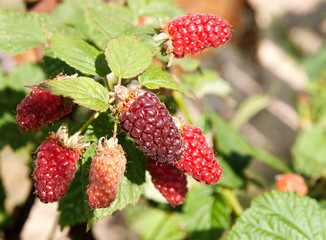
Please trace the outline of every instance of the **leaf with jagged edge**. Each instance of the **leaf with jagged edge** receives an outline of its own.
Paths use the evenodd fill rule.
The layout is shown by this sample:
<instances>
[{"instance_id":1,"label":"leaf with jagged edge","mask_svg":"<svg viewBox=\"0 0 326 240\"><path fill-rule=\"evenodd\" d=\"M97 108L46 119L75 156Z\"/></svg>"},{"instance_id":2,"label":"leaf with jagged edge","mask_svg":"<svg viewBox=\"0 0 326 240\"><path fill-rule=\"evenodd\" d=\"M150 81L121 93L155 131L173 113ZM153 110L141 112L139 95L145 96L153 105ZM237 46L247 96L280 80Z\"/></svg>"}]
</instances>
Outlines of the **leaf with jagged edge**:
<instances>
[{"instance_id":1,"label":"leaf with jagged edge","mask_svg":"<svg viewBox=\"0 0 326 240\"><path fill-rule=\"evenodd\" d=\"M105 52L106 59L110 68L115 75L122 78L131 78L136 76L141 73L151 65L152 59L152 53L150 49L140 41L133 36L124 36L120 37L117 37L109 40L104 52Z\"/></svg>"},{"instance_id":2,"label":"leaf with jagged edge","mask_svg":"<svg viewBox=\"0 0 326 240\"><path fill-rule=\"evenodd\" d=\"M67 76L65 77L59 77L52 80L48 80L42 83L31 87L40 89L55 95L61 95L65 97L68 97L73 99L75 103L97 111L101 111L103 112L107 110L109 106L109 93L107 89L99 83L94 80L94 79L86 77Z\"/></svg>"},{"instance_id":3,"label":"leaf with jagged edge","mask_svg":"<svg viewBox=\"0 0 326 240\"><path fill-rule=\"evenodd\" d=\"M326 239L326 214L320 207L316 201L308 197L300 197L294 192L279 192L273 191L261 195L254 199L250 208L245 211L236 222L227 236L225 240L237 240L262 239L266 240L283 239L295 239L318 240Z\"/></svg>"}]
</instances>

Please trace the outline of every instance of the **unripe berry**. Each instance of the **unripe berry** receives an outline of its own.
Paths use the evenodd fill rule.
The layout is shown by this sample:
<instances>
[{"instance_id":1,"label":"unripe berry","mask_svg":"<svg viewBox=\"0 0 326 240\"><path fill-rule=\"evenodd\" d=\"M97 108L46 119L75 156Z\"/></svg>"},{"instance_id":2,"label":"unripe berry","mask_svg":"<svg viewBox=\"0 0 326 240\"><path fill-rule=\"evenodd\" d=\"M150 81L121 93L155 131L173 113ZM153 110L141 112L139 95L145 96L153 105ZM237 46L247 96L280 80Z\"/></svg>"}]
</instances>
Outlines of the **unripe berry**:
<instances>
[{"instance_id":1,"label":"unripe berry","mask_svg":"<svg viewBox=\"0 0 326 240\"><path fill-rule=\"evenodd\" d=\"M306 184L305 183L304 179L301 175L292 173L285 173L276 176L276 187L277 191L283 192L284 191L293 191L298 193L298 195L303 196L307 194L308 190L308 188Z\"/></svg>"},{"instance_id":2,"label":"unripe berry","mask_svg":"<svg viewBox=\"0 0 326 240\"><path fill-rule=\"evenodd\" d=\"M89 177L89 184L87 188L86 194L88 199L88 203L91 208L107 208L114 201L119 190L119 185L124 174L126 162L126 157L121 145L117 144L117 139L111 138L110 140L105 140L103 144L101 143L103 139L100 138L96 156L92 160L90 168Z\"/></svg>"}]
</instances>

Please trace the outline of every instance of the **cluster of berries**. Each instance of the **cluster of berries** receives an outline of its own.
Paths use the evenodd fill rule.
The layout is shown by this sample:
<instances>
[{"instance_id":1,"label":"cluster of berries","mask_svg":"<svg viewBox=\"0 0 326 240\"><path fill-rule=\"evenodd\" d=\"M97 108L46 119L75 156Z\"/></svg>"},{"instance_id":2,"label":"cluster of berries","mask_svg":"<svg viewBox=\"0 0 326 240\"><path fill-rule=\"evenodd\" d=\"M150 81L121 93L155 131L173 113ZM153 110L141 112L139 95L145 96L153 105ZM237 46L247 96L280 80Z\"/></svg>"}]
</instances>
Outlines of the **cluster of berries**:
<instances>
[{"instance_id":1,"label":"cluster of berries","mask_svg":"<svg viewBox=\"0 0 326 240\"><path fill-rule=\"evenodd\" d=\"M172 205L177 205L183 203L187 190L186 172L197 180L209 184L217 182L222 174L222 170L211 149L208 145L204 136L199 128L186 124L178 128L175 122L164 105L155 94L148 92L141 95L138 90L128 89L122 86L116 86L116 108L120 117L119 121L121 128L134 138L136 145L148 156L147 169L151 175L153 184ZM69 138L67 125L63 124L56 133L52 133L37 149L37 157L33 176L35 181L36 193L43 203L58 201L66 194L70 182L74 177L77 162L83 150L88 144L82 142L82 136L74 135ZM97 153L90 166L89 183L86 194L88 198L88 203L92 208L107 207L113 202L118 192L118 187L125 171L126 159L123 148L112 138L108 140L99 139ZM18 107L17 119L21 119L24 112L25 116L33 115L34 119L42 118L43 101L52 102L51 98L58 100L58 96L47 93L46 98L41 98L34 92L41 90L33 90L22 102ZM65 114L64 108L53 108L49 116L61 116ZM35 104L31 105L26 104L26 99ZM48 118L47 122L55 121L57 117L52 120ZM27 111L21 111L28 105ZM39 126L34 123L33 127Z\"/></svg>"},{"instance_id":2,"label":"cluster of berries","mask_svg":"<svg viewBox=\"0 0 326 240\"><path fill-rule=\"evenodd\" d=\"M219 164L200 129L173 119L168 110L155 94L148 92L140 94L139 90L128 89L120 85L115 87L116 112L119 117L119 122L122 130L126 131L134 140L139 149L144 152L147 157L147 169L151 176L153 184L172 205L182 204L188 190L186 175L188 174L198 181L208 184L216 183L220 178L223 172ZM52 133L38 148L33 176L35 181L36 194L43 203L58 201L65 195L74 176L77 162L84 149L89 144L82 141L82 137L78 133L68 138L68 128L64 123L56 133ZM210 14L189 14L189 15L175 19L164 27L163 39L168 39L165 44L168 54L178 57L182 57L190 52L194 54L211 46L216 47L226 42L231 36L229 27L227 22ZM126 162L125 154L115 137L108 140L103 138L99 139L96 156L92 160L89 175L89 184L86 192L89 206L93 208L104 208L109 206L115 199L119 189L119 185L124 174ZM71 99L45 92L34 86L32 91L17 107L17 122L24 131L30 131L57 120L72 111L73 104Z\"/></svg>"}]
</instances>

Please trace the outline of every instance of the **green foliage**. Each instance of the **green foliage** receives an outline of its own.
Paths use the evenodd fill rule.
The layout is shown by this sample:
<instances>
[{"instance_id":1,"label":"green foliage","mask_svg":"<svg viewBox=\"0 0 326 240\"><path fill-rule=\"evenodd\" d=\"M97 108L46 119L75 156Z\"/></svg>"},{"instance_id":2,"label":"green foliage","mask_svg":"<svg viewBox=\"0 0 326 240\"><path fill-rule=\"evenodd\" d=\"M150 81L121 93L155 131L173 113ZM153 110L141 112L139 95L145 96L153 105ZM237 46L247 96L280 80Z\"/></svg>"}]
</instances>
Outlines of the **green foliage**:
<instances>
[{"instance_id":1,"label":"green foliage","mask_svg":"<svg viewBox=\"0 0 326 240\"><path fill-rule=\"evenodd\" d=\"M98 111L106 111L109 106L109 91L100 84L91 78L85 77L72 77L74 76L61 79L56 79L47 81L40 84L36 87L38 88L56 95L62 95L74 99L75 103L79 104L91 109Z\"/></svg>"},{"instance_id":2,"label":"green foliage","mask_svg":"<svg viewBox=\"0 0 326 240\"><path fill-rule=\"evenodd\" d=\"M60 200L59 205L60 216L59 221L60 226L62 231L65 226L74 225L78 223L83 223L87 221L86 208L84 199L84 195L81 182L81 171L78 169L75 174L75 177L71 183L67 193L65 197Z\"/></svg>"},{"instance_id":3,"label":"green foliage","mask_svg":"<svg viewBox=\"0 0 326 240\"><path fill-rule=\"evenodd\" d=\"M225 199L221 194L215 191L214 187L210 186L203 186L195 188L187 194L187 196L184 207L184 213L183 218L186 224L188 231L193 235L195 239L202 240L207 240L217 238L221 236L225 229L229 227L230 223L231 207Z\"/></svg>"},{"instance_id":4,"label":"green foliage","mask_svg":"<svg viewBox=\"0 0 326 240\"><path fill-rule=\"evenodd\" d=\"M180 92L191 98L194 98L193 95L180 85L173 79L169 73L165 72L162 68L157 65L153 64L151 64L151 66L143 73L139 76L139 80L140 86L143 86L149 89L154 89L165 88L179 91Z\"/></svg>"},{"instance_id":5,"label":"green foliage","mask_svg":"<svg viewBox=\"0 0 326 240\"><path fill-rule=\"evenodd\" d=\"M223 155L224 159L231 165L238 170L246 167L249 162L250 158L254 157L258 160L263 162L274 168L284 172L292 172L281 160L267 152L263 150L255 148L251 145L245 139L240 133L235 130L227 123L220 117L216 114L212 112L210 115L215 134L215 143L219 152Z\"/></svg>"},{"instance_id":6,"label":"green foliage","mask_svg":"<svg viewBox=\"0 0 326 240\"><path fill-rule=\"evenodd\" d=\"M105 49L105 55L109 66L113 73L117 76L123 78L131 78L136 76L144 71L151 64L152 58L152 54L150 49L149 49L141 42L134 37L130 36L120 37L110 39Z\"/></svg>"},{"instance_id":7,"label":"green foliage","mask_svg":"<svg viewBox=\"0 0 326 240\"><path fill-rule=\"evenodd\" d=\"M83 40L73 36L68 36L60 35L54 34L56 35L51 36L50 41L51 42L50 47L54 53L56 57L57 57L71 66L82 72L86 74L95 75L99 75L104 76L110 72L109 69L105 67L105 62L100 60L101 56L103 59L103 53L98 50Z\"/></svg>"},{"instance_id":8,"label":"green foliage","mask_svg":"<svg viewBox=\"0 0 326 240\"><path fill-rule=\"evenodd\" d=\"M27 94L32 90L24 86L28 85L35 85L45 80L45 76L44 72L40 66L26 62L25 62L20 65L12 70L9 75L8 78L7 83L7 87L13 90L17 91L21 91Z\"/></svg>"},{"instance_id":9,"label":"green foliage","mask_svg":"<svg viewBox=\"0 0 326 240\"><path fill-rule=\"evenodd\" d=\"M293 164L296 171L300 173L310 177L314 177L322 175L322 176L326 177L326 151L325 147L326 141L326 133L324 129L316 128L311 128L310 130L301 132L298 137L292 149L292 153L294 158Z\"/></svg>"},{"instance_id":10,"label":"green foliage","mask_svg":"<svg viewBox=\"0 0 326 240\"><path fill-rule=\"evenodd\" d=\"M315 200L313 200L308 197L299 197L296 193L290 192L270 192L262 195L253 200L251 207L239 218L227 236L226 240L237 239L309 239L313 240L326 238L326 231L325 212L323 212Z\"/></svg>"},{"instance_id":11,"label":"green foliage","mask_svg":"<svg viewBox=\"0 0 326 240\"><path fill-rule=\"evenodd\" d=\"M205 95L208 94L213 94L218 96L225 97L230 94L231 91L230 84L224 80L220 78L218 74L215 71L211 70L203 70L205 71L184 75L182 78L182 85L183 85L192 91L193 91L196 96L196 97L201 98Z\"/></svg>"},{"instance_id":12,"label":"green foliage","mask_svg":"<svg viewBox=\"0 0 326 240\"><path fill-rule=\"evenodd\" d=\"M42 29L42 21L38 18L41 14L27 14L14 11L4 10L0 10L0 50L5 52L9 54L15 54L22 53L31 48L42 44L46 42L46 38Z\"/></svg>"}]
</instances>

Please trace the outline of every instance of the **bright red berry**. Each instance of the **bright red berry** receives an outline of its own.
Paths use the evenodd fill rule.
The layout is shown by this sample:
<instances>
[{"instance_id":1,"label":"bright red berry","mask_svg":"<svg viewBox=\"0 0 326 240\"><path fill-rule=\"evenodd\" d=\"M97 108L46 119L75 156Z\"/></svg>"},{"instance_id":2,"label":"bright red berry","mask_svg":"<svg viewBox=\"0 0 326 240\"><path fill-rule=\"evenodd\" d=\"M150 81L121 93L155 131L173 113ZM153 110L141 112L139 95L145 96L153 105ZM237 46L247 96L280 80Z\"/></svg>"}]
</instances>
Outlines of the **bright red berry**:
<instances>
[{"instance_id":1,"label":"bright red berry","mask_svg":"<svg viewBox=\"0 0 326 240\"><path fill-rule=\"evenodd\" d=\"M298 193L298 195L303 196L307 194L308 190L307 186L305 183L304 179L301 175L297 174L289 173L285 173L276 176L276 187L277 191L283 192L284 191L293 191Z\"/></svg>"},{"instance_id":2,"label":"bright red berry","mask_svg":"<svg viewBox=\"0 0 326 240\"><path fill-rule=\"evenodd\" d=\"M72 111L72 105L73 107L72 100L61 97L63 96L53 95L47 92L40 90L36 89L31 91L29 95L17 106L17 122L23 129L28 130L34 129L46 124L51 123L59 119L65 115Z\"/></svg>"},{"instance_id":3,"label":"bright red berry","mask_svg":"<svg viewBox=\"0 0 326 240\"><path fill-rule=\"evenodd\" d=\"M185 16L175 18L164 27L164 31L161 35L156 37L157 40L168 39L165 45L170 56L169 65L173 57L171 59L171 54L178 58L182 58L186 54L196 54L200 52L209 47L217 47L226 43L231 37L231 33L229 25L227 21L213 15L209 14L194 14L192 13Z\"/></svg>"},{"instance_id":4,"label":"bright red berry","mask_svg":"<svg viewBox=\"0 0 326 240\"><path fill-rule=\"evenodd\" d=\"M208 146L206 139L202 132L200 128L189 125L185 125L182 132L183 142L185 146L185 151L182 156L181 160L175 164L177 168L192 176L195 180L209 184L216 183L220 178L223 172L223 171L214 155L212 148Z\"/></svg>"},{"instance_id":5,"label":"bright red berry","mask_svg":"<svg viewBox=\"0 0 326 240\"><path fill-rule=\"evenodd\" d=\"M76 169L76 163L79 158L79 151L87 145L84 143L79 143L81 136L74 136L68 139L68 131L67 127L64 123L56 134L52 132L48 138L40 145L36 152L37 154L37 158L35 162L35 167L33 175L35 182L36 193L40 200L45 203L57 201L64 197L69 187L69 184L74 177Z\"/></svg>"},{"instance_id":6,"label":"bright red berry","mask_svg":"<svg viewBox=\"0 0 326 240\"><path fill-rule=\"evenodd\" d=\"M119 185L121 180L124 175L126 160L125 154L121 146L113 138L104 141L103 146L101 142L102 139L99 140L99 144L96 155L93 159L90 167L89 178L89 184L87 188L86 194L88 198L88 203L90 207L95 208L104 208L109 207L112 202L114 201L119 190Z\"/></svg>"},{"instance_id":7,"label":"bright red berry","mask_svg":"<svg viewBox=\"0 0 326 240\"><path fill-rule=\"evenodd\" d=\"M147 92L140 96L133 90L128 90L124 87L120 86L116 88L117 100L117 105L121 112L120 121L121 128L134 138L135 142L141 151L142 151L148 156L161 162L171 162L180 160L181 157L184 151L184 144L183 146L181 135L172 118L169 112L163 103L161 103L158 97L154 94L150 92ZM120 96L127 94L132 97L129 97Z\"/></svg>"},{"instance_id":8,"label":"bright red berry","mask_svg":"<svg viewBox=\"0 0 326 240\"><path fill-rule=\"evenodd\" d=\"M165 163L159 163L156 161L149 158L147 160L147 169L151 175L152 181L154 185L161 193L171 205L178 205L183 203L186 193L188 192L186 175L181 171L171 164Z\"/></svg>"}]
</instances>

